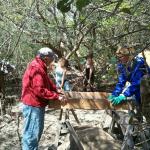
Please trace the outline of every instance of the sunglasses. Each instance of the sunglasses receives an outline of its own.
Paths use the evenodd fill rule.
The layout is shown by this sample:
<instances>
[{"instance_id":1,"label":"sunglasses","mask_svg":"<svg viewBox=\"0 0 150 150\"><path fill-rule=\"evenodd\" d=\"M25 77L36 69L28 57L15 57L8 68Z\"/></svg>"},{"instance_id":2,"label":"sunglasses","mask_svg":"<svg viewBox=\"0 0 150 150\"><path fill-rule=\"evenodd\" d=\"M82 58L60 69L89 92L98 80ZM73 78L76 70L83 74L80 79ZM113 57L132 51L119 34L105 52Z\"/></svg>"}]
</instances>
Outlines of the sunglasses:
<instances>
[{"instance_id":1,"label":"sunglasses","mask_svg":"<svg viewBox=\"0 0 150 150\"><path fill-rule=\"evenodd\" d=\"M124 57L128 57L130 55L116 55L116 58L120 59Z\"/></svg>"}]
</instances>

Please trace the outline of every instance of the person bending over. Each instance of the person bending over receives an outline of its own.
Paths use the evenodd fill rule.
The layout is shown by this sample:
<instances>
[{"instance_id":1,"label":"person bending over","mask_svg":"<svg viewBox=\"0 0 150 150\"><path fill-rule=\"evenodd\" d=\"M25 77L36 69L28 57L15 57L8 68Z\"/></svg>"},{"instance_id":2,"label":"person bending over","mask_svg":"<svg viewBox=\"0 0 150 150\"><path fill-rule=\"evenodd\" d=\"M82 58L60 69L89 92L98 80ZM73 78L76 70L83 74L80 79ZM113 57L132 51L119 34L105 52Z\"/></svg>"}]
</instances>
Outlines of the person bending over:
<instances>
[{"instance_id":1,"label":"person bending over","mask_svg":"<svg viewBox=\"0 0 150 150\"><path fill-rule=\"evenodd\" d=\"M108 98L108 100L112 102L113 105L117 105L127 100L128 97L133 97L137 106L140 106L141 104L140 87L140 83L142 78L145 74L147 69L145 65L144 58L138 55L135 57L134 58L135 53L135 49L132 47L125 46L117 49L116 54L116 55L118 59L118 64L117 66L119 75L118 78L118 82L115 87L112 93Z\"/></svg>"}]
</instances>

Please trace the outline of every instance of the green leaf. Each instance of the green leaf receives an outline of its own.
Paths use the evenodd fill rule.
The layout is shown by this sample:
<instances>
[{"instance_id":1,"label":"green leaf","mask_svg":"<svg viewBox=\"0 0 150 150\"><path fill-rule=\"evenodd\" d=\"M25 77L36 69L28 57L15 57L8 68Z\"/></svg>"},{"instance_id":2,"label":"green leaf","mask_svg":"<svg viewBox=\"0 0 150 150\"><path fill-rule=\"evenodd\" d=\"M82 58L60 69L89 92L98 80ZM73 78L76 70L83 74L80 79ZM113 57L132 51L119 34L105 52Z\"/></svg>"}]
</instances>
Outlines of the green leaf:
<instances>
[{"instance_id":1,"label":"green leaf","mask_svg":"<svg viewBox=\"0 0 150 150\"><path fill-rule=\"evenodd\" d=\"M119 11L129 14L131 14L130 8L123 8Z\"/></svg>"},{"instance_id":2,"label":"green leaf","mask_svg":"<svg viewBox=\"0 0 150 150\"><path fill-rule=\"evenodd\" d=\"M87 6L91 1L92 0L77 0L76 2L76 6L79 11L81 11L83 7Z\"/></svg>"},{"instance_id":3,"label":"green leaf","mask_svg":"<svg viewBox=\"0 0 150 150\"><path fill-rule=\"evenodd\" d=\"M70 6L73 1L71 0L60 0L57 4L57 8L63 13L65 13L69 11L71 7Z\"/></svg>"}]
</instances>

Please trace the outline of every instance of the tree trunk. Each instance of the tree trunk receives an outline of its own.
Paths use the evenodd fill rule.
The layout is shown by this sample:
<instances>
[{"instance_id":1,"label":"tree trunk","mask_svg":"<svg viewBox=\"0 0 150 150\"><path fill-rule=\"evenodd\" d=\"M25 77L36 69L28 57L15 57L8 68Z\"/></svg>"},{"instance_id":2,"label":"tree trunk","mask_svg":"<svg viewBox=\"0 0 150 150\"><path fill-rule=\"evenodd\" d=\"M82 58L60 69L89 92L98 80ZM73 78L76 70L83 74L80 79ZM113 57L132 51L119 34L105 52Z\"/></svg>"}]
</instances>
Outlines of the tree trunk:
<instances>
[{"instance_id":1,"label":"tree trunk","mask_svg":"<svg viewBox=\"0 0 150 150\"><path fill-rule=\"evenodd\" d=\"M150 123L150 87L149 89L150 85L150 76L145 76L141 81L140 90L141 94L142 106L142 110L143 114L145 117L147 122Z\"/></svg>"},{"instance_id":2,"label":"tree trunk","mask_svg":"<svg viewBox=\"0 0 150 150\"><path fill-rule=\"evenodd\" d=\"M0 114L3 118L3 116L6 112L5 105L5 83L4 85L5 81L4 83L5 79L5 78L4 74L0 74Z\"/></svg>"}]
</instances>

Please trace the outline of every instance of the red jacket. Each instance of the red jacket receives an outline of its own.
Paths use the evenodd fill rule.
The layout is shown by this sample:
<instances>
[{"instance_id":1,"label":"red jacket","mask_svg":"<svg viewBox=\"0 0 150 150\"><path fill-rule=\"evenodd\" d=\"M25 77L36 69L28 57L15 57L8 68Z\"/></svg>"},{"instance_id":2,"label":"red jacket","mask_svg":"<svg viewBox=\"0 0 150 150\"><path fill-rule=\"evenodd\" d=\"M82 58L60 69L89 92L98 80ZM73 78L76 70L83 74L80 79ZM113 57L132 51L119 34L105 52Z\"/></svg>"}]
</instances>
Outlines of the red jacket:
<instances>
[{"instance_id":1,"label":"red jacket","mask_svg":"<svg viewBox=\"0 0 150 150\"><path fill-rule=\"evenodd\" d=\"M48 100L58 100L58 94L56 91L56 87L53 83L49 78L47 72L46 64L38 57L36 57L28 66L23 76L22 83L22 92L21 99L24 104L37 107L44 107L48 104Z\"/></svg>"}]
</instances>

